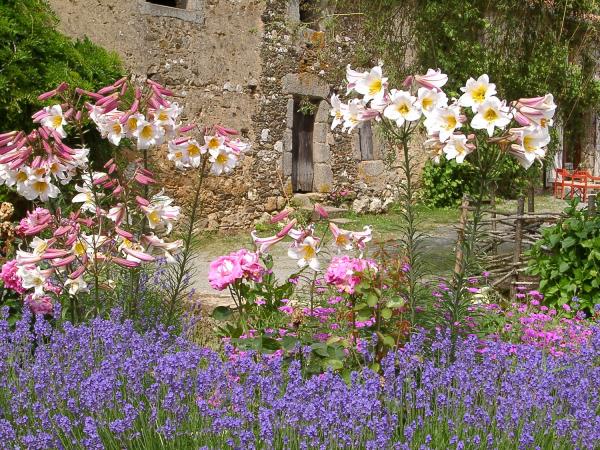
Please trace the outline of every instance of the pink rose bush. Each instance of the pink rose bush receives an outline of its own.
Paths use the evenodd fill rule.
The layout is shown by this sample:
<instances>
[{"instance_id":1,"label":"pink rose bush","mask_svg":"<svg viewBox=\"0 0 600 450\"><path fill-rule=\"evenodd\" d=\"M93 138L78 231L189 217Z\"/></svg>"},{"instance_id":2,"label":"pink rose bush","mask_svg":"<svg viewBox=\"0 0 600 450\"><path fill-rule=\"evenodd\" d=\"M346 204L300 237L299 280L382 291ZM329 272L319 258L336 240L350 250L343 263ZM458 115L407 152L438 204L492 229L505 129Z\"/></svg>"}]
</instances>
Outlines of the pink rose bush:
<instances>
[{"instance_id":1,"label":"pink rose bush","mask_svg":"<svg viewBox=\"0 0 600 450\"><path fill-rule=\"evenodd\" d=\"M353 258L348 256L335 256L332 260L325 274L325 278L326 282L336 287L339 292L349 294L355 294L355 288L363 279L367 279L370 273L378 272L377 264L373 260L357 258Z\"/></svg>"},{"instance_id":2,"label":"pink rose bush","mask_svg":"<svg viewBox=\"0 0 600 450\"><path fill-rule=\"evenodd\" d=\"M209 270L209 282L212 287L217 290L223 290L237 282L243 280L248 280L256 282L260 282L265 269L260 264L259 255L255 252L250 252L244 248L228 255L222 256L210 263Z\"/></svg>"}]
</instances>

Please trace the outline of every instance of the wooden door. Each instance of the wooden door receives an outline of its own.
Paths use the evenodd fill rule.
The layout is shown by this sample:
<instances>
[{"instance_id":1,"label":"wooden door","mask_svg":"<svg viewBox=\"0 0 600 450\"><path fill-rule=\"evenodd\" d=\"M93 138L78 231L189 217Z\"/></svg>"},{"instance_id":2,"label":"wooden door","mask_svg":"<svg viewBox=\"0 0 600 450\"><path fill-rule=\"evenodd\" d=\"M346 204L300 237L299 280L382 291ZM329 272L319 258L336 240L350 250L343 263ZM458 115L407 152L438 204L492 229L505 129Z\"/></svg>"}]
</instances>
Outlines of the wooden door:
<instances>
[{"instance_id":1,"label":"wooden door","mask_svg":"<svg viewBox=\"0 0 600 450\"><path fill-rule=\"evenodd\" d=\"M313 188L313 136L314 122L315 118L314 114L305 114L298 111L299 107L299 101L294 101L294 114L292 152L293 163L292 166L292 185L294 192L312 192Z\"/></svg>"}]
</instances>

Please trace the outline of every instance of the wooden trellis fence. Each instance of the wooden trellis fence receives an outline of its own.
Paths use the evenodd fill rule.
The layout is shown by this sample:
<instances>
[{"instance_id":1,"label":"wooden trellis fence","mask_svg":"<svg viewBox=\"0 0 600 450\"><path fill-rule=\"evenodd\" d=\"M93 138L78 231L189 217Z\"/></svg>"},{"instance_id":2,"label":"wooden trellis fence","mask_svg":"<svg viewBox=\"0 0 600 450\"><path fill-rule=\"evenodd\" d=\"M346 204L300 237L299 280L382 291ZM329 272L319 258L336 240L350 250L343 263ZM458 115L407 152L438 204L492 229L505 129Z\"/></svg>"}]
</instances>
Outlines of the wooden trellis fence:
<instances>
[{"instance_id":1,"label":"wooden trellis fence","mask_svg":"<svg viewBox=\"0 0 600 450\"><path fill-rule=\"evenodd\" d=\"M541 236L542 228L556 223L563 215L559 213L535 213L531 196L528 199L528 212L525 214L525 197L520 197L517 202L517 212L507 212L496 209L493 195L489 207L482 209L483 217L479 229L480 237L478 241L477 250L481 259L482 266L490 273L489 279L492 286L502 289L510 289L512 299L517 285L537 285L536 281L524 274L527 266L527 259L525 253ZM468 222L469 212L475 209L465 197L461 206L461 217L458 228L458 244L456 250L456 258L455 271L459 271L463 257L460 243L464 237ZM595 214L595 195L589 195L588 200L588 214Z\"/></svg>"}]
</instances>

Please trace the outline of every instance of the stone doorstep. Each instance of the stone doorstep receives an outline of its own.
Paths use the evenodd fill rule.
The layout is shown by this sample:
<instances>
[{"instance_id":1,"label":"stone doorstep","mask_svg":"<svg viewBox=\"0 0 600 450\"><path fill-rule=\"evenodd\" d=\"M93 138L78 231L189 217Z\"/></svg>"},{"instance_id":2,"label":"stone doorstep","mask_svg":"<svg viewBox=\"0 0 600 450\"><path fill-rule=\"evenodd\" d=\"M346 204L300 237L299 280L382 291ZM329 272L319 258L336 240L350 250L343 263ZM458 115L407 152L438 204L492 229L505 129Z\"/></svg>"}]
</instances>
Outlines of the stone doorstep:
<instances>
[{"instance_id":1,"label":"stone doorstep","mask_svg":"<svg viewBox=\"0 0 600 450\"><path fill-rule=\"evenodd\" d=\"M323 207L327 213L330 219L338 219L342 218L347 214L348 210L344 208L339 208L331 206L327 206L323 205ZM300 209L307 211L312 211L312 220L318 220L320 217L318 213L312 208L308 208L304 207Z\"/></svg>"}]
</instances>

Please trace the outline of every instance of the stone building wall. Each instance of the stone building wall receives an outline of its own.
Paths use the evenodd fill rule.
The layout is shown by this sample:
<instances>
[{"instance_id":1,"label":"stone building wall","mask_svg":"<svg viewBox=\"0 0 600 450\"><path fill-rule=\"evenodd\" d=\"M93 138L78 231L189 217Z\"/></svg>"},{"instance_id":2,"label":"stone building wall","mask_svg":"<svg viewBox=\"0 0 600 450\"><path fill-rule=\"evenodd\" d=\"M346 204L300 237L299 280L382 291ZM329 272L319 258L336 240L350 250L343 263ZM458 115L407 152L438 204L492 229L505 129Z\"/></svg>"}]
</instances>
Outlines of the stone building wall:
<instances>
[{"instance_id":1,"label":"stone building wall","mask_svg":"<svg viewBox=\"0 0 600 450\"><path fill-rule=\"evenodd\" d=\"M76 39L87 35L94 42L120 54L128 70L139 80L150 78L166 85L181 96L178 101L185 106L186 119L201 124L221 123L239 129L252 143L252 150L232 176L208 179L204 213L208 227L227 229L246 227L286 205L292 197L292 141L294 100L309 100L317 105L313 137L313 191L322 193L341 188L350 189L369 199L376 198L376 206L391 198L398 175L396 169L384 166L380 144L375 137L373 161L362 161L357 136L329 130L329 107L325 100L334 92L341 91L345 65L351 62L353 41L351 29L344 35L313 31L299 21L298 0L178 0L181 8L168 7L141 0L48 0L60 19L60 30ZM159 179L181 203L191 198L192 178L173 170L165 157L166 149L158 149L152 159L158 165Z\"/></svg>"}]
</instances>

